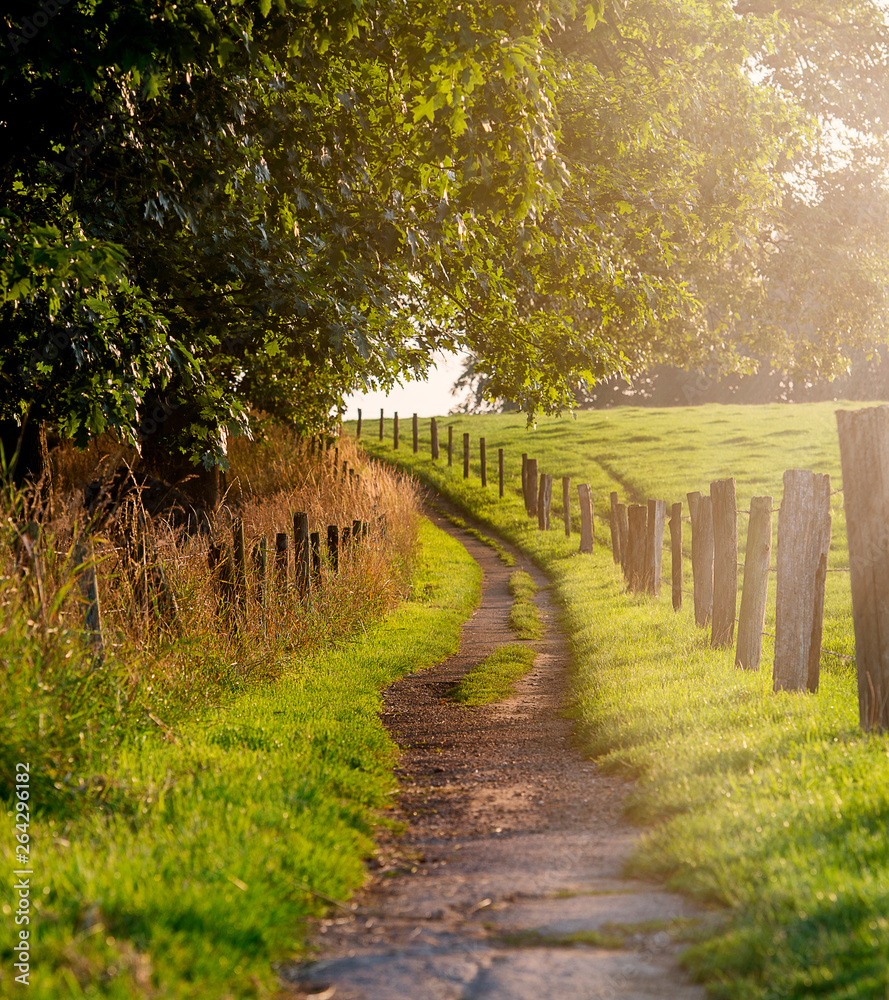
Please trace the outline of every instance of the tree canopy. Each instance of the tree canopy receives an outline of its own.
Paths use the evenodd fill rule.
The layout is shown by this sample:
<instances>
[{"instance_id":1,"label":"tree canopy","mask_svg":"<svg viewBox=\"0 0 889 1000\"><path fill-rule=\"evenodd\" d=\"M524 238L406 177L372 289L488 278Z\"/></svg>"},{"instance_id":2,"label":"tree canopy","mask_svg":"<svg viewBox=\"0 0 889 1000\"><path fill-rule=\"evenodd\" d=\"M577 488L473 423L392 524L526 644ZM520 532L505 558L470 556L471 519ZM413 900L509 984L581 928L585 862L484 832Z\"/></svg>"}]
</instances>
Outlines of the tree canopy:
<instances>
[{"instance_id":1,"label":"tree canopy","mask_svg":"<svg viewBox=\"0 0 889 1000\"><path fill-rule=\"evenodd\" d=\"M707 0L618 0L524 4L275 0L216 2L149 0L15 0L0 16L0 324L0 418L48 420L81 443L109 428L145 444L145 427L174 412L166 442L209 464L222 456L221 430L246 431L254 410L272 412L307 430L326 425L346 394L361 383L382 386L426 370L436 347L468 347L491 395L515 400L530 413L569 406L578 385L657 361L742 367L768 357L815 372L836 370L885 323L887 27L878 2L788 4Z\"/></svg>"}]
</instances>

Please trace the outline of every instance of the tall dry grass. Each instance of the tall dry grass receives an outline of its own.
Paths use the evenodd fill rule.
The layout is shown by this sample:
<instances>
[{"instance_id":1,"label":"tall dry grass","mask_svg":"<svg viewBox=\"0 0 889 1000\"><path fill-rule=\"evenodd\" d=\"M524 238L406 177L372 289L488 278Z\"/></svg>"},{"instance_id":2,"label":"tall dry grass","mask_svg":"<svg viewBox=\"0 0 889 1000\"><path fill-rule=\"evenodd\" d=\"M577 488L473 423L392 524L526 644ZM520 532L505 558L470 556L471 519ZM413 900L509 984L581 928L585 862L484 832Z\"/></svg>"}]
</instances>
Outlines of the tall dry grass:
<instances>
[{"instance_id":1,"label":"tall dry grass","mask_svg":"<svg viewBox=\"0 0 889 1000\"><path fill-rule=\"evenodd\" d=\"M173 739L176 720L194 708L290 670L310 670L313 651L357 632L395 606L408 591L416 537L416 491L412 482L362 456L347 439L314 450L281 429L269 429L261 442L233 441L228 493L204 534L192 534L149 516L133 498L99 521L88 517L77 489L48 493L42 484L27 492L4 490L0 516L0 775L14 774L13 759L30 758L44 783L39 801L66 811L87 800L112 801L116 792L101 781L101 760L144 728L157 728ZM306 512L310 530L320 532L324 558L309 601L294 590L291 542L288 585L278 583L274 570L274 534L293 531L293 514ZM209 566L211 546L230 548L236 519L243 521L248 558L246 595L232 606L219 577ZM81 453L57 455L53 482L71 484L113 473L113 462L99 450L92 468ZM367 533L341 548L338 572L324 553L328 524L350 529L356 519L368 525ZM102 650L85 622L90 608L88 585L94 572L101 612ZM266 538L268 572L264 588L252 554ZM360 478L343 476L344 460Z\"/></svg>"}]
</instances>

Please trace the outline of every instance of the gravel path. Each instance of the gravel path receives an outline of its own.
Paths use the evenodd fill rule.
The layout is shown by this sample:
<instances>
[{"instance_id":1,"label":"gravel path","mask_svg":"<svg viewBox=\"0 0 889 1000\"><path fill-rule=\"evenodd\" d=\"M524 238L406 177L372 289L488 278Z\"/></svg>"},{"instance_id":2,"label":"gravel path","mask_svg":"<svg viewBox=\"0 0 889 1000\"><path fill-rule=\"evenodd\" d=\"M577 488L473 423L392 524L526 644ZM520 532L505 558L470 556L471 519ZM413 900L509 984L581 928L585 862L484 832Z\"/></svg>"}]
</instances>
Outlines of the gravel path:
<instances>
[{"instance_id":1,"label":"gravel path","mask_svg":"<svg viewBox=\"0 0 889 1000\"><path fill-rule=\"evenodd\" d=\"M402 787L397 808L408 827L405 836L382 841L366 887L347 910L336 911L316 926L317 961L282 970L285 996L352 1000L703 1000L704 990L689 983L677 964L677 928L707 916L662 888L622 877L622 867L639 833L621 819L627 784L603 773L572 746L572 724L563 716L570 655L542 574L514 550L519 566L531 573L539 587L538 606L547 628L533 671L519 684L517 696L497 705L466 709L446 697L466 670L504 643L516 640L506 621L512 601L507 588L510 572L495 552L430 509L427 516L462 542L484 570L482 604L463 628L460 653L436 667L404 678L387 690L383 720L403 751L398 772Z\"/></svg>"}]
</instances>

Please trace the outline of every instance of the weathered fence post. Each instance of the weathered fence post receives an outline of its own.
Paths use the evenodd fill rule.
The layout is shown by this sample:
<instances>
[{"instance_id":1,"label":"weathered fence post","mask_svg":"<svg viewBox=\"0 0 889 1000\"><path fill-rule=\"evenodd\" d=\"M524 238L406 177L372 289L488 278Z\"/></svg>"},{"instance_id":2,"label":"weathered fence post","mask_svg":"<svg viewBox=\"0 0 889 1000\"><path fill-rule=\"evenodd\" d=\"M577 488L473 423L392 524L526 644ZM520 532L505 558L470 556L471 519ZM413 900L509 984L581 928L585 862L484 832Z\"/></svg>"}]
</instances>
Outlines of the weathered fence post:
<instances>
[{"instance_id":1,"label":"weathered fence post","mask_svg":"<svg viewBox=\"0 0 889 1000\"><path fill-rule=\"evenodd\" d=\"M537 505L538 511L538 525L540 529L548 531L550 528L550 518L553 478L553 474L544 474L540 476L539 492Z\"/></svg>"},{"instance_id":2,"label":"weathered fence post","mask_svg":"<svg viewBox=\"0 0 889 1000\"><path fill-rule=\"evenodd\" d=\"M784 473L784 493L778 517L776 600L775 653L773 673L773 690L806 690L813 692L818 690L826 573L831 527L829 476L801 470L789 470Z\"/></svg>"},{"instance_id":3,"label":"weathered fence post","mask_svg":"<svg viewBox=\"0 0 889 1000\"><path fill-rule=\"evenodd\" d=\"M754 497L751 501L744 566L735 662L738 667L756 671L760 666L767 600L770 559L772 547L772 497Z\"/></svg>"},{"instance_id":4,"label":"weathered fence post","mask_svg":"<svg viewBox=\"0 0 889 1000\"><path fill-rule=\"evenodd\" d=\"M527 462L526 477L526 491L525 498L526 510L529 517L537 516L538 498L538 459L528 458Z\"/></svg>"},{"instance_id":5,"label":"weathered fence post","mask_svg":"<svg viewBox=\"0 0 889 1000\"><path fill-rule=\"evenodd\" d=\"M522 453L522 480L521 485L523 502L527 513L529 512L528 491L528 457L527 453Z\"/></svg>"},{"instance_id":6,"label":"weathered fence post","mask_svg":"<svg viewBox=\"0 0 889 1000\"><path fill-rule=\"evenodd\" d=\"M453 426L449 424L448 429L448 467L452 467L453 463Z\"/></svg>"},{"instance_id":7,"label":"weathered fence post","mask_svg":"<svg viewBox=\"0 0 889 1000\"><path fill-rule=\"evenodd\" d=\"M431 457L433 461L437 461L439 457L439 449L438 426L436 418L434 416L431 420L431 427L430 431L431 437Z\"/></svg>"},{"instance_id":8,"label":"weathered fence post","mask_svg":"<svg viewBox=\"0 0 889 1000\"><path fill-rule=\"evenodd\" d=\"M594 540L592 496L590 484L579 484L577 488L581 523L580 543L579 552L584 553L592 553Z\"/></svg>"},{"instance_id":9,"label":"weathered fence post","mask_svg":"<svg viewBox=\"0 0 889 1000\"><path fill-rule=\"evenodd\" d=\"M384 439L384 410L382 407L380 411L379 426L379 440L382 442Z\"/></svg>"},{"instance_id":10,"label":"weathered fence post","mask_svg":"<svg viewBox=\"0 0 889 1000\"><path fill-rule=\"evenodd\" d=\"M463 479L469 479L470 455L470 434L466 431L463 435Z\"/></svg>"},{"instance_id":11,"label":"weathered fence post","mask_svg":"<svg viewBox=\"0 0 889 1000\"><path fill-rule=\"evenodd\" d=\"M619 534L620 552L620 558L621 566L624 577L628 579L629 573L628 565L629 547L629 533L628 506L623 503L618 503L617 508Z\"/></svg>"},{"instance_id":12,"label":"weathered fence post","mask_svg":"<svg viewBox=\"0 0 889 1000\"><path fill-rule=\"evenodd\" d=\"M276 575L279 586L283 589L286 589L288 582L288 570L289 566L288 551L288 535L284 532L276 532L275 559Z\"/></svg>"},{"instance_id":13,"label":"weathered fence post","mask_svg":"<svg viewBox=\"0 0 889 1000\"><path fill-rule=\"evenodd\" d=\"M487 484L487 462L486 439L483 437L480 438L480 454L481 476L481 485L486 488Z\"/></svg>"},{"instance_id":14,"label":"weathered fence post","mask_svg":"<svg viewBox=\"0 0 889 1000\"><path fill-rule=\"evenodd\" d=\"M309 538L308 515L304 512L296 512L293 519L294 527L293 533L294 541L294 575L296 588L299 595L308 603L311 598L311 555L309 545Z\"/></svg>"},{"instance_id":15,"label":"weathered fence post","mask_svg":"<svg viewBox=\"0 0 889 1000\"><path fill-rule=\"evenodd\" d=\"M889 731L889 406L880 406L854 411L837 411L850 570L860 726L865 730Z\"/></svg>"},{"instance_id":16,"label":"weathered fence post","mask_svg":"<svg viewBox=\"0 0 889 1000\"><path fill-rule=\"evenodd\" d=\"M399 417L397 412L395 412L393 418L393 446L396 451L399 447Z\"/></svg>"},{"instance_id":17,"label":"weathered fence post","mask_svg":"<svg viewBox=\"0 0 889 1000\"><path fill-rule=\"evenodd\" d=\"M700 492L687 493L691 520L692 534L692 565L695 620L698 627L704 627L710 622L712 612L714 565L714 548L712 510L711 498L702 496Z\"/></svg>"},{"instance_id":18,"label":"weathered fence post","mask_svg":"<svg viewBox=\"0 0 889 1000\"><path fill-rule=\"evenodd\" d=\"M737 529L737 511L735 479L728 479L711 482L711 493L714 545L714 573L711 648L732 646L734 639L734 630L737 607L738 546Z\"/></svg>"},{"instance_id":19,"label":"weathered fence post","mask_svg":"<svg viewBox=\"0 0 889 1000\"><path fill-rule=\"evenodd\" d=\"M672 604L674 611L679 611L682 606L683 567L682 556L682 505L680 501L672 505L670 523L672 591Z\"/></svg>"},{"instance_id":20,"label":"weathered fence post","mask_svg":"<svg viewBox=\"0 0 889 1000\"><path fill-rule=\"evenodd\" d=\"M613 491L610 494L610 522L612 554L614 563L619 564L621 560L620 532L618 510L619 502L617 493Z\"/></svg>"},{"instance_id":21,"label":"weathered fence post","mask_svg":"<svg viewBox=\"0 0 889 1000\"><path fill-rule=\"evenodd\" d=\"M504 494L504 448L498 448L498 464L499 486L499 498L503 500Z\"/></svg>"},{"instance_id":22,"label":"weathered fence post","mask_svg":"<svg viewBox=\"0 0 889 1000\"><path fill-rule=\"evenodd\" d=\"M412 419L412 439L413 453L416 454L419 450L419 437L418 414L413 412Z\"/></svg>"},{"instance_id":23,"label":"weathered fence post","mask_svg":"<svg viewBox=\"0 0 889 1000\"><path fill-rule=\"evenodd\" d=\"M646 592L659 597L661 584L663 544L666 516L666 501L648 499L647 504L647 522L645 544L645 570L644 575Z\"/></svg>"},{"instance_id":24,"label":"weathered fence post","mask_svg":"<svg viewBox=\"0 0 889 1000\"><path fill-rule=\"evenodd\" d=\"M638 592L643 590L645 585L645 559L648 515L648 505L630 505L628 509L628 581L629 591Z\"/></svg>"},{"instance_id":25,"label":"weathered fence post","mask_svg":"<svg viewBox=\"0 0 889 1000\"><path fill-rule=\"evenodd\" d=\"M570 477L562 477L563 520L566 537L570 537L571 533L570 489L571 481Z\"/></svg>"},{"instance_id":26,"label":"weathered fence post","mask_svg":"<svg viewBox=\"0 0 889 1000\"><path fill-rule=\"evenodd\" d=\"M362 431L362 408L357 408L358 415L356 433L356 439L360 439Z\"/></svg>"},{"instance_id":27,"label":"weathered fence post","mask_svg":"<svg viewBox=\"0 0 889 1000\"><path fill-rule=\"evenodd\" d=\"M329 525L327 528L327 549L329 562L333 571L337 572L339 568L339 529L337 525Z\"/></svg>"}]
</instances>

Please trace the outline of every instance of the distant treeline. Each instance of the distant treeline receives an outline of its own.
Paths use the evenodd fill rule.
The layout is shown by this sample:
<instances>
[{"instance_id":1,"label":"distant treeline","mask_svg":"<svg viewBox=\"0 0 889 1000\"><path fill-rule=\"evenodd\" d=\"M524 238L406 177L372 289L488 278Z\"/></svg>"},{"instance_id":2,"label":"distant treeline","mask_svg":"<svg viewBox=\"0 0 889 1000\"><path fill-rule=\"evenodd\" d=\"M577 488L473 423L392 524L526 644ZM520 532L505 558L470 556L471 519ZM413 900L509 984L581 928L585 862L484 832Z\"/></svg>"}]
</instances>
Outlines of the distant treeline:
<instances>
[{"instance_id":1,"label":"distant treeline","mask_svg":"<svg viewBox=\"0 0 889 1000\"><path fill-rule=\"evenodd\" d=\"M689 371L667 365L656 365L632 381L616 378L596 385L578 395L578 408L597 409L620 405L634 405L658 407L695 405L707 403L761 404L779 402L816 402L836 399L857 400L889 400L889 348L884 347L869 358L859 358L851 365L848 373L834 379L816 381L766 367L750 375L731 374L721 377L698 371Z\"/></svg>"}]
</instances>

